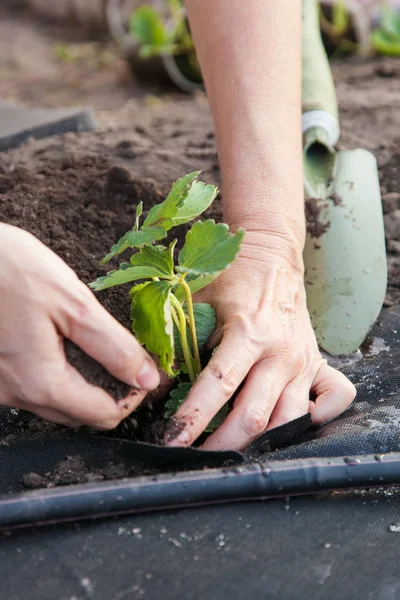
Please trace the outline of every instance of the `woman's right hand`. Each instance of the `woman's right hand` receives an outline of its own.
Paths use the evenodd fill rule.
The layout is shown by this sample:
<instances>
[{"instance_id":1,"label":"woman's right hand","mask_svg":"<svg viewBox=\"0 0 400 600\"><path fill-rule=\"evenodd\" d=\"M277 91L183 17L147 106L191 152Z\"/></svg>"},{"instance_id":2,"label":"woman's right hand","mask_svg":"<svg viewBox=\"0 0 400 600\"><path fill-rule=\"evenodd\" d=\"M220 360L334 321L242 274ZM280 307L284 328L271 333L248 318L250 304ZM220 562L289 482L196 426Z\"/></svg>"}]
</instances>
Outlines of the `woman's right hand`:
<instances>
[{"instance_id":1,"label":"woman's right hand","mask_svg":"<svg viewBox=\"0 0 400 600\"><path fill-rule=\"evenodd\" d=\"M89 289L63 261L30 233L0 222L0 262L1 266L0 291L0 404L29 411L47 420L71 426L87 425L100 429L113 429L139 405L149 391L158 387L160 378L156 365L128 330L121 325L103 308ZM133 388L127 397L117 402L102 389L91 385L66 361L63 338L68 338L107 369L114 376Z\"/></svg>"}]
</instances>

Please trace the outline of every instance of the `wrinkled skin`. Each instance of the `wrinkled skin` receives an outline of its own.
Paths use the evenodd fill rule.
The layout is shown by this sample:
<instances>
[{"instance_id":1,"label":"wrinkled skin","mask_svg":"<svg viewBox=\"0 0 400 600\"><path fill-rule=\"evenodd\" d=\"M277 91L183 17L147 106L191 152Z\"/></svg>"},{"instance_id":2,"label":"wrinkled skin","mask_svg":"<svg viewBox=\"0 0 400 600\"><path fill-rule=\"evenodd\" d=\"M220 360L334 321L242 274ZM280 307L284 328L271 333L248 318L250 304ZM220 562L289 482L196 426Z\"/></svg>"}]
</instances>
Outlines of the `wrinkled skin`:
<instances>
[{"instance_id":1,"label":"wrinkled skin","mask_svg":"<svg viewBox=\"0 0 400 600\"><path fill-rule=\"evenodd\" d=\"M209 450L242 449L266 430L281 425L310 411L314 423L321 424L334 418L344 411L355 397L355 388L344 375L328 366L320 354L307 309L301 261L295 266L287 261L290 252L286 251L279 240L266 240L257 233L248 232L240 254L235 263L225 272L201 295L201 301L209 301L217 311L218 325L209 344L219 346L186 401L175 415L174 430L180 432L177 437L167 434L168 445L184 446L192 444L219 410L236 391L245 378L245 384L234 401L234 408L220 428L205 441L204 448ZM268 249L273 241L276 250L273 254ZM311 391L317 400L309 401ZM177 422L184 426L177 428Z\"/></svg>"},{"instance_id":2,"label":"wrinkled skin","mask_svg":"<svg viewBox=\"0 0 400 600\"><path fill-rule=\"evenodd\" d=\"M0 223L0 263L2 267L0 282L0 404L30 411L45 419L70 426L87 425L100 429L113 429L138 406L148 391L157 387L160 379L156 366L129 331L121 325L102 307L88 288L62 260L32 235L15 227ZM88 383L65 359L63 337L71 340L119 379L132 387L128 396L117 403L103 390Z\"/></svg>"}]
</instances>

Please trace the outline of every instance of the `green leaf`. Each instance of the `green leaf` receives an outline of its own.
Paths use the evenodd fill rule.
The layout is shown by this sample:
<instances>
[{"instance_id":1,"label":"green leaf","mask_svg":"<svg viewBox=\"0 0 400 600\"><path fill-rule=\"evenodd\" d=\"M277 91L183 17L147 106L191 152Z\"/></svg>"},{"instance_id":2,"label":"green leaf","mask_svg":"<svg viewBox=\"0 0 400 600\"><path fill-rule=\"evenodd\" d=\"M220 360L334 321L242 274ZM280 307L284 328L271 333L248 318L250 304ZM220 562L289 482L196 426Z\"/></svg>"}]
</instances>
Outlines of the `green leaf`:
<instances>
[{"instance_id":1,"label":"green leaf","mask_svg":"<svg viewBox=\"0 0 400 600\"><path fill-rule=\"evenodd\" d=\"M158 274L157 277L165 278L165 277L169 278L174 276L174 263L173 256L174 248L176 244L176 240L166 248L163 246L145 246L141 248L139 252L133 255L130 260L133 267L139 266L144 267L150 267L157 270Z\"/></svg>"},{"instance_id":2,"label":"green leaf","mask_svg":"<svg viewBox=\"0 0 400 600\"><path fill-rule=\"evenodd\" d=\"M395 37L393 34L389 34L382 30L377 30L372 33L371 38L371 42L373 49L383 55L390 56L400 56L400 36Z\"/></svg>"},{"instance_id":3,"label":"green leaf","mask_svg":"<svg viewBox=\"0 0 400 600\"><path fill-rule=\"evenodd\" d=\"M187 275L186 281L193 295L194 294L212 283L218 277L219 273L216 274L195 276L197 275ZM186 298L185 292L181 286L178 286L174 292L175 295L180 302L183 304Z\"/></svg>"},{"instance_id":4,"label":"green leaf","mask_svg":"<svg viewBox=\"0 0 400 600\"><path fill-rule=\"evenodd\" d=\"M145 283L138 284L132 287L129 293L132 297L135 294L150 283L152 282L143 282ZM131 320L133 319L133 315L131 313ZM132 305L131 308L132 310Z\"/></svg>"},{"instance_id":5,"label":"green leaf","mask_svg":"<svg viewBox=\"0 0 400 600\"><path fill-rule=\"evenodd\" d=\"M178 210L182 205L188 194L191 186L200 174L200 170L186 175L174 183L165 201L153 207L149 212L147 217L144 222L143 227L152 227L156 226L161 227L166 231L172 228L174 224L172 220L175 216Z\"/></svg>"},{"instance_id":6,"label":"green leaf","mask_svg":"<svg viewBox=\"0 0 400 600\"><path fill-rule=\"evenodd\" d=\"M165 404L164 419L169 420L176 413L178 409L185 401L191 389L192 383L182 382L169 393L169 398ZM228 405L226 403L208 425L204 432L211 433L218 429L225 419L229 411Z\"/></svg>"},{"instance_id":7,"label":"green leaf","mask_svg":"<svg viewBox=\"0 0 400 600\"><path fill-rule=\"evenodd\" d=\"M185 382L180 382L177 387L170 391L169 397L164 406L164 417L167 421L173 416L186 399L193 384Z\"/></svg>"},{"instance_id":8,"label":"green leaf","mask_svg":"<svg viewBox=\"0 0 400 600\"><path fill-rule=\"evenodd\" d=\"M156 268L138 266L134 267L124 268L120 270L111 271L105 276L99 278L95 281L89 284L89 287L96 291L106 290L105 289L137 280L151 278L160 276Z\"/></svg>"},{"instance_id":9,"label":"green leaf","mask_svg":"<svg viewBox=\"0 0 400 600\"><path fill-rule=\"evenodd\" d=\"M179 267L176 269L180 272L198 275L205 274L215 274L220 272L227 268L235 259L240 247L244 234L244 230L238 230L235 234L231 234L227 225L222 223L216 224L214 220L207 220L207 221L195 223L186 236L186 242L179 255Z\"/></svg>"},{"instance_id":10,"label":"green leaf","mask_svg":"<svg viewBox=\"0 0 400 600\"><path fill-rule=\"evenodd\" d=\"M226 418L229 412L229 409L228 404L225 404L219 411L211 421L205 430L205 432L210 433L214 432L214 431L220 427Z\"/></svg>"},{"instance_id":11,"label":"green leaf","mask_svg":"<svg viewBox=\"0 0 400 600\"><path fill-rule=\"evenodd\" d=\"M152 6L145 5L136 10L131 17L130 22L130 32L141 44L152 45L163 45L168 38L168 35L165 29L163 21L160 14Z\"/></svg>"},{"instance_id":12,"label":"green leaf","mask_svg":"<svg viewBox=\"0 0 400 600\"><path fill-rule=\"evenodd\" d=\"M110 251L101 262L101 264L105 264L111 260L115 256L121 253L128 248L135 248L140 247L146 244L152 244L153 241L160 240L167 236L163 228L147 228L138 231L133 229L128 232L112 247Z\"/></svg>"},{"instance_id":13,"label":"green leaf","mask_svg":"<svg viewBox=\"0 0 400 600\"><path fill-rule=\"evenodd\" d=\"M148 351L157 355L159 359L161 368L171 377L174 373L173 369L174 357L174 346L173 325L170 307L170 299L171 287L169 282L163 281L157 281L155 282L149 282L135 291L135 287L132 291L132 302L131 307L132 329L140 343L144 345Z\"/></svg>"},{"instance_id":14,"label":"green leaf","mask_svg":"<svg viewBox=\"0 0 400 600\"><path fill-rule=\"evenodd\" d=\"M196 303L193 305L196 327L197 340L200 353L205 347L208 340L214 331L216 324L216 314L211 305L204 303ZM175 353L178 359L183 360L183 355L179 333L179 332L175 324L174 325ZM191 350L194 350L189 328L188 329L188 340Z\"/></svg>"},{"instance_id":15,"label":"green leaf","mask_svg":"<svg viewBox=\"0 0 400 600\"><path fill-rule=\"evenodd\" d=\"M200 181L195 181L189 189L183 204L177 211L173 218L174 226L184 224L193 220L203 213L212 203L215 199L218 193L218 188L212 185L208 185Z\"/></svg>"}]
</instances>

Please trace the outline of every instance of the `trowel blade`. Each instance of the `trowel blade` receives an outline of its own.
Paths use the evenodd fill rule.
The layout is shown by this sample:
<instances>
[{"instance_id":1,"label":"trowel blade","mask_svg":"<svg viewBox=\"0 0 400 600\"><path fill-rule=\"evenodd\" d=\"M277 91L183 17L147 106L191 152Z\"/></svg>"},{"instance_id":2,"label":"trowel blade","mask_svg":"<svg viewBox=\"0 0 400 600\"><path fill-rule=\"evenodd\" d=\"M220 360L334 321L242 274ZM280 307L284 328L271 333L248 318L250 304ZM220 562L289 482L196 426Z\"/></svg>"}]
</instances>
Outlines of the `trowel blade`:
<instances>
[{"instance_id":1,"label":"trowel blade","mask_svg":"<svg viewBox=\"0 0 400 600\"><path fill-rule=\"evenodd\" d=\"M308 308L319 345L326 351L335 356L348 355L356 351L367 335L380 313L386 293L387 273L383 216L376 158L367 150L338 151L337 172L327 199L307 199L306 204L308 230L304 256Z\"/></svg>"}]
</instances>

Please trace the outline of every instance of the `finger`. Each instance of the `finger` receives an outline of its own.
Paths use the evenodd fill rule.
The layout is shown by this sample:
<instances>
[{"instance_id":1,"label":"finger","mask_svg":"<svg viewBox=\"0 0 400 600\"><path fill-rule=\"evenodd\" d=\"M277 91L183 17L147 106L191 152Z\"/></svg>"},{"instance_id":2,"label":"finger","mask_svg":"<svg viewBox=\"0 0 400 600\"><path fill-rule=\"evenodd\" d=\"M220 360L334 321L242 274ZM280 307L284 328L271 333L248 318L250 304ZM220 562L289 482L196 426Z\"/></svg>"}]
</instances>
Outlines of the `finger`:
<instances>
[{"instance_id":1,"label":"finger","mask_svg":"<svg viewBox=\"0 0 400 600\"><path fill-rule=\"evenodd\" d=\"M253 352L243 344L243 336L235 332L225 335L220 345L204 370L199 377L187 399L167 425L165 440L166 445L173 446L188 446L194 442L221 408L231 397L248 373L256 359Z\"/></svg>"},{"instance_id":2,"label":"finger","mask_svg":"<svg viewBox=\"0 0 400 600\"><path fill-rule=\"evenodd\" d=\"M266 359L253 367L247 378L243 389L238 396L233 409L219 429L208 438L203 447L208 450L243 450L256 438L266 430L272 412L276 403L279 398L288 378L288 374L280 365L276 365Z\"/></svg>"},{"instance_id":3,"label":"finger","mask_svg":"<svg viewBox=\"0 0 400 600\"><path fill-rule=\"evenodd\" d=\"M267 429L268 430L278 427L307 414L308 410L311 381L300 376L291 381L284 389L272 413Z\"/></svg>"},{"instance_id":4,"label":"finger","mask_svg":"<svg viewBox=\"0 0 400 600\"><path fill-rule=\"evenodd\" d=\"M63 373L56 383L48 392L43 394L43 409L50 407L64 414L72 421L98 429L105 430L114 428L140 404L146 394L144 390L133 389L127 397L117 403L111 396L102 389L89 384L73 367L66 362Z\"/></svg>"},{"instance_id":5,"label":"finger","mask_svg":"<svg viewBox=\"0 0 400 600\"><path fill-rule=\"evenodd\" d=\"M153 390L159 385L160 379L156 365L130 332L113 318L100 304L89 290L82 284L84 291L79 302L71 303L73 307L67 315L67 320L62 332L64 336L71 340L94 359L105 367L115 377L131 386L147 390Z\"/></svg>"},{"instance_id":6,"label":"finger","mask_svg":"<svg viewBox=\"0 0 400 600\"><path fill-rule=\"evenodd\" d=\"M312 416L313 422L317 424L323 424L337 417L348 408L353 401L356 395L356 389L352 383L340 372L325 364L321 368L318 372L315 378L311 388L316 396L315 402L309 401L309 411Z\"/></svg>"}]
</instances>

